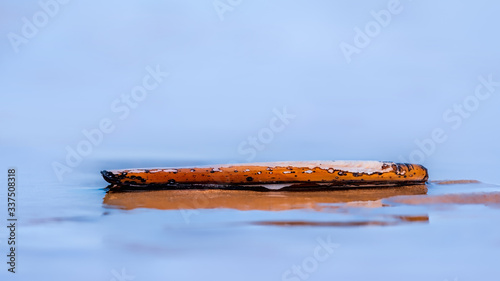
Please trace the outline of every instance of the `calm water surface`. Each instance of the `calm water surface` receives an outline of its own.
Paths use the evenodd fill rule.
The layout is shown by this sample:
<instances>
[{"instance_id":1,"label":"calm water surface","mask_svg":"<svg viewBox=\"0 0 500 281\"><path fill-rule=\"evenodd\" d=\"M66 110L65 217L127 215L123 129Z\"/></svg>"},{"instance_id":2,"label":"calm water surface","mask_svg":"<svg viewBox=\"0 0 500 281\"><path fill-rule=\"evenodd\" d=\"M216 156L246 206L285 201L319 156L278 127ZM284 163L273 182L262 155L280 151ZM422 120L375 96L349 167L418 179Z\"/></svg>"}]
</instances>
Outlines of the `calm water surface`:
<instances>
[{"instance_id":1,"label":"calm water surface","mask_svg":"<svg viewBox=\"0 0 500 281\"><path fill-rule=\"evenodd\" d=\"M482 183L431 183L426 186L322 192L186 191L109 192L97 169L75 172L66 183L54 182L52 177L31 168L19 171L20 197L18 239L18 273L13 277L7 274L5 266L0 276L9 280L101 280L108 281L131 280L499 280L498 256L500 252L500 198L500 186Z\"/></svg>"}]
</instances>

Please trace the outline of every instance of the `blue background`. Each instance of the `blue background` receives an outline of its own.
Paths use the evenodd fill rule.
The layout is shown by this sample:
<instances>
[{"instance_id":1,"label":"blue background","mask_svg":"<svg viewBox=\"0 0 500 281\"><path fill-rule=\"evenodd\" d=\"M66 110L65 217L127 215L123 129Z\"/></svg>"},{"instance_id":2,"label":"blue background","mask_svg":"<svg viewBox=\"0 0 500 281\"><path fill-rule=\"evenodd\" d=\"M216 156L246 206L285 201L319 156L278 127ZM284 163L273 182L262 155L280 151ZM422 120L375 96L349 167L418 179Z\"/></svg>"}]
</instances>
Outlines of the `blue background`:
<instances>
[{"instance_id":1,"label":"blue background","mask_svg":"<svg viewBox=\"0 0 500 281\"><path fill-rule=\"evenodd\" d=\"M500 154L498 122L500 115L500 87L454 130L442 115L473 94L480 75L500 82L500 52L498 3L494 1L399 1L399 14L392 14L389 24L381 29L359 53L353 54L349 64L339 46L343 42L354 45L355 28L364 29L374 18L371 13L386 9L391 1L239 1L219 17L212 1L72 1L59 5L59 10L38 32L15 50L8 37L12 33L22 36L23 16L30 20L41 8L37 1L3 1L0 29L0 69L2 82L0 111L4 165L22 166L32 164L57 180L52 167L53 161L65 164L66 146L74 148L85 138L81 131L98 128L100 120L110 117L116 126L71 172L65 173L63 180L70 179L76 169L93 173L102 168L126 168L130 165L161 166L177 163L187 165L228 162L300 160L366 160L412 161L422 163L430 169L431 179L468 178L494 183L500 183L497 162ZM142 82L147 66L157 67L171 74L122 120L111 109L112 102ZM285 109L296 117L254 156L237 151L242 142L268 127L275 110ZM441 128L448 138L425 157L410 157L418 147L414 141L428 139L436 128ZM104 161L117 161L112 165L103 165Z\"/></svg>"}]
</instances>

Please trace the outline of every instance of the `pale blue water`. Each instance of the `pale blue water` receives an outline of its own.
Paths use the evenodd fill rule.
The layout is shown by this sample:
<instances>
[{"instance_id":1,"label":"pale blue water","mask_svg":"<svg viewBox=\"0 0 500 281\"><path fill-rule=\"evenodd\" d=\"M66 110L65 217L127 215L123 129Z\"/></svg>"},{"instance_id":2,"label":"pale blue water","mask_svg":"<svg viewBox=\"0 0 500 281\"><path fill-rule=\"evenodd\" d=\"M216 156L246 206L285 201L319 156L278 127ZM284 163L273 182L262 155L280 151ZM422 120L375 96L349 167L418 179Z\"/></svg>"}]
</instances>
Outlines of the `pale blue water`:
<instances>
[{"instance_id":1,"label":"pale blue water","mask_svg":"<svg viewBox=\"0 0 500 281\"><path fill-rule=\"evenodd\" d=\"M80 180L78 185L51 183L41 180L42 174L30 174L19 169L20 184L18 242L18 272L15 279L3 269L1 275L9 280L120 280L113 274L132 276L129 280L198 280L203 279L238 280L347 280L423 280L494 280L499 273L496 261L500 246L497 222L500 218L500 206L470 205L404 205L387 202L392 207L378 208L350 207L339 204L321 204L323 212L305 209L274 211L222 209L168 210L144 209L120 210L120 206L102 204L106 185L97 174L79 174ZM429 184L427 195L480 192L500 192L500 186L484 184L467 184L443 185ZM321 260L314 259L314 251L320 244L318 239L334 244L331 254L323 250ZM290 222L301 221L303 226L276 226L265 222ZM428 219L411 222L398 221L395 216L423 217ZM302 272L310 277L302 278L292 271L294 265L302 266Z\"/></svg>"},{"instance_id":2,"label":"pale blue water","mask_svg":"<svg viewBox=\"0 0 500 281\"><path fill-rule=\"evenodd\" d=\"M34 0L0 3L0 72L1 82L0 125L1 168L18 168L19 194L19 280L121 280L113 274L125 270L137 280L191 280L195 279L240 280L281 280L284 272L313 254L318 238L330 236L340 246L307 277L298 280L496 280L499 272L495 262L500 245L497 208L471 205L438 208L411 206L359 210L348 213L328 213L305 210L274 212L221 209L199 211L187 225L179 211L140 209L125 211L103 206L105 182L99 177L98 170L154 166L179 166L234 162L300 160L370 160L407 161L425 164L433 179L476 179L485 183L470 185L471 191L495 191L500 183L498 170L500 103L500 41L497 35L499 3L492 1L461 2L449 1L363 1L339 3L332 1L226 1L234 6L220 18L213 1L169 1L140 3L132 1L83 2L75 0L49 7ZM254 224L265 220L346 221L378 218L378 212L428 214L429 223L411 223L392 226L334 227L280 227ZM355 46L356 27L365 30L380 12L392 5L397 8L390 21L348 60L340 47L342 42ZM53 14L37 30L26 33L26 22L43 21L42 10ZM462 190L460 186L430 186L429 194ZM149 90L130 101L131 91L145 85ZM0 257L0 279L12 279ZM2 257L6 249L6 231L2 226L0 245ZM0 190L0 214L6 209L5 192ZM69 151L84 151L75 159ZM5 182L6 172L0 172L0 181Z\"/></svg>"}]
</instances>

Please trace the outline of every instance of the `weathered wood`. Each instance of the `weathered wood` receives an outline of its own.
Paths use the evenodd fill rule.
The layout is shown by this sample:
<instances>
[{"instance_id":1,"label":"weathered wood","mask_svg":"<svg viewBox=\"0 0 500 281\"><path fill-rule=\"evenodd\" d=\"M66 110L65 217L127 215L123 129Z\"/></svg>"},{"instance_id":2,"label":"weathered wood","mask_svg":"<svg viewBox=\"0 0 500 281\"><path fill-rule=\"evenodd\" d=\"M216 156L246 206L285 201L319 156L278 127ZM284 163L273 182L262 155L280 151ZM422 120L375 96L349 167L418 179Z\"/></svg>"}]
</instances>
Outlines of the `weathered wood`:
<instances>
[{"instance_id":1,"label":"weathered wood","mask_svg":"<svg viewBox=\"0 0 500 281\"><path fill-rule=\"evenodd\" d=\"M361 186L422 184L426 182L428 178L427 169L421 165L373 161L291 161L286 162L251 163L239 164L212 165L201 167L160 168L114 170L101 172L105 180L116 186L146 188L163 187L170 188L230 188L234 189L260 187L270 189L278 189L290 187L307 188L315 187L319 188Z\"/></svg>"}]
</instances>

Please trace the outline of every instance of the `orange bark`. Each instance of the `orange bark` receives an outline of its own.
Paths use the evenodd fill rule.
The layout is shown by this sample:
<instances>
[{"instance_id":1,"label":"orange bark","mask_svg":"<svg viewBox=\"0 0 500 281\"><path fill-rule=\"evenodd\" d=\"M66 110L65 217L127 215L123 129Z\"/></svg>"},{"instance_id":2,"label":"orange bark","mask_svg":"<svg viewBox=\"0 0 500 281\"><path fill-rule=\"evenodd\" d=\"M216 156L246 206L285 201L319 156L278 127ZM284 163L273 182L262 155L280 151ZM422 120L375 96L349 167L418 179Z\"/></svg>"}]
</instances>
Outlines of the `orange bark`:
<instances>
[{"instance_id":1,"label":"orange bark","mask_svg":"<svg viewBox=\"0 0 500 281\"><path fill-rule=\"evenodd\" d=\"M319 185L324 184L343 185L353 184L357 185L378 184L414 184L425 183L428 178L427 169L420 165L382 162L380 171L365 172L342 167L336 167L336 165L311 167L311 165L301 165L302 162L286 162L286 165L278 163L218 165L203 167L180 168L130 169L126 170L102 171L105 180L113 184L133 186L164 185L189 184L208 185L253 185L276 184L314 184Z\"/></svg>"}]
</instances>

